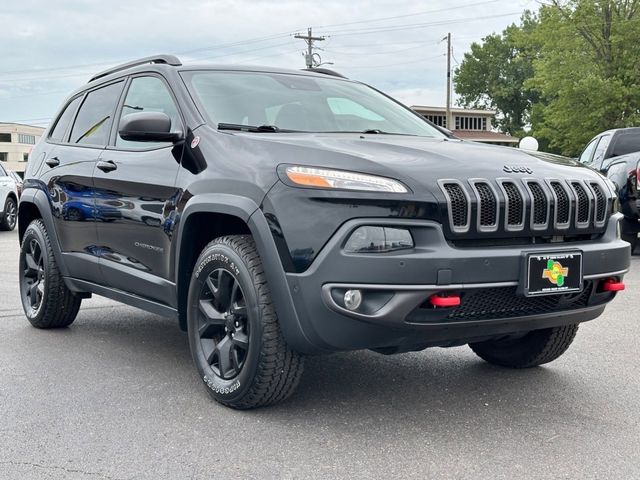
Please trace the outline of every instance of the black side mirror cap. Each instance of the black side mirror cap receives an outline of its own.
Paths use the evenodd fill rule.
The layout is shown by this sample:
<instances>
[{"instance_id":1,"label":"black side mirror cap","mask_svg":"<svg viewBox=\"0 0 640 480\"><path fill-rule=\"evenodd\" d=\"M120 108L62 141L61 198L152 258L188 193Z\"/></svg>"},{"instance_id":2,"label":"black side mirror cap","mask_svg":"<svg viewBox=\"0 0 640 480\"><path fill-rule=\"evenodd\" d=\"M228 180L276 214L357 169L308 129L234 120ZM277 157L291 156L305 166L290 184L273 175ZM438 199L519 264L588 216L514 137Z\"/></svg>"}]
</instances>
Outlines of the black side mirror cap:
<instances>
[{"instance_id":1,"label":"black side mirror cap","mask_svg":"<svg viewBox=\"0 0 640 480\"><path fill-rule=\"evenodd\" d=\"M121 138L128 141L147 142L167 142L176 143L183 139L183 132L171 132L171 120L169 116L161 112L137 112L126 115L121 119L119 127L119 134Z\"/></svg>"}]
</instances>

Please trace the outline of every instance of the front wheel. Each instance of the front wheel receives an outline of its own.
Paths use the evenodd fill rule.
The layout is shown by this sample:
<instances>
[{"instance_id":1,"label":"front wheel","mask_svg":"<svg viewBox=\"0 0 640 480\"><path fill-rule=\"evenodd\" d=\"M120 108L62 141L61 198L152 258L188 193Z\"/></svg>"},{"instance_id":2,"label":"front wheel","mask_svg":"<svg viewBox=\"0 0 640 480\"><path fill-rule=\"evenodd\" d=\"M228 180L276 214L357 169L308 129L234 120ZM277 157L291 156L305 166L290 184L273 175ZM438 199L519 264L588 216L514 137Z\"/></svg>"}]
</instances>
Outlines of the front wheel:
<instances>
[{"instance_id":1,"label":"front wheel","mask_svg":"<svg viewBox=\"0 0 640 480\"><path fill-rule=\"evenodd\" d=\"M299 381L303 368L303 358L289 348L282 335L264 274L262 264L251 236L236 235L217 238L206 246L195 264L189 290L187 319L189 342L194 363L202 380L210 395L222 404L239 409L248 409L275 403L285 399L292 394Z\"/></svg>"},{"instance_id":2,"label":"front wheel","mask_svg":"<svg viewBox=\"0 0 640 480\"><path fill-rule=\"evenodd\" d=\"M489 363L512 368L528 368L551 362L561 356L569 347L573 341L578 329L578 324L532 331L520 336L495 339L469 344L472 350L480 357Z\"/></svg>"}]
</instances>

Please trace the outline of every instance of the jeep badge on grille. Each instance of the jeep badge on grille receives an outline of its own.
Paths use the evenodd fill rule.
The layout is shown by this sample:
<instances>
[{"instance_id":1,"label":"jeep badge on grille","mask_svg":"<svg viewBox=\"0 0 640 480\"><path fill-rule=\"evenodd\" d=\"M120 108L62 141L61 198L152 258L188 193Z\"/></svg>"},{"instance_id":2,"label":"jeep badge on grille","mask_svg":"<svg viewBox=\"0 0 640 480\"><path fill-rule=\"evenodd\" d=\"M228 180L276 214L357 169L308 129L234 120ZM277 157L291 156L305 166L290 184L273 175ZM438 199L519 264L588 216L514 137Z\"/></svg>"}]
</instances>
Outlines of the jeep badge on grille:
<instances>
[{"instance_id":1,"label":"jeep badge on grille","mask_svg":"<svg viewBox=\"0 0 640 480\"><path fill-rule=\"evenodd\" d=\"M529 167L523 166L510 166L507 165L503 166L503 171L507 173L524 173L531 174L534 172Z\"/></svg>"}]
</instances>

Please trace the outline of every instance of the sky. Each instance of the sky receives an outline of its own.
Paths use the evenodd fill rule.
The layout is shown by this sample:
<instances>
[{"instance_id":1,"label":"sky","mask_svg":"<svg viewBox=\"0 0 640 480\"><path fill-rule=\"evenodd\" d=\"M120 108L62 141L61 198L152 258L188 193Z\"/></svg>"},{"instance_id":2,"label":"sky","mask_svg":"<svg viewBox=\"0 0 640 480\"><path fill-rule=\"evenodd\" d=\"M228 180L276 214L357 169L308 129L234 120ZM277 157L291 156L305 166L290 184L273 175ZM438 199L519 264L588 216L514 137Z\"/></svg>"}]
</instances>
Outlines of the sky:
<instances>
[{"instance_id":1,"label":"sky","mask_svg":"<svg viewBox=\"0 0 640 480\"><path fill-rule=\"evenodd\" d=\"M0 122L14 122L46 126L68 94L88 81L93 74L119 63L158 53L176 54L184 64L198 63L262 65L297 69L304 67L305 41L293 38L295 33L306 34L307 27L313 27L313 34L327 38L315 44L322 62L333 62L327 67L380 89L408 105L445 105L446 94L446 34L451 32L453 51L452 68L456 66L472 43L517 21L525 9L537 9L535 0L324 0L320 1L270 0L108 0L21 0L4 3L0 13Z\"/></svg>"}]
</instances>

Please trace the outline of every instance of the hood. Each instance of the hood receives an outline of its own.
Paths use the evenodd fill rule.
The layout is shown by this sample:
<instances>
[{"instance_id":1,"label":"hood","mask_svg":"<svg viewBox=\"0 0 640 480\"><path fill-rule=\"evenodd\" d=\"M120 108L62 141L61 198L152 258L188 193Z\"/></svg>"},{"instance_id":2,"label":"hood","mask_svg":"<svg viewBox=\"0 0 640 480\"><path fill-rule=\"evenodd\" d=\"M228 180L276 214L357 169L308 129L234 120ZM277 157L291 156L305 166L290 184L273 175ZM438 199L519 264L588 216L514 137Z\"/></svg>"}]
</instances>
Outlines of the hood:
<instances>
[{"instance_id":1,"label":"hood","mask_svg":"<svg viewBox=\"0 0 640 480\"><path fill-rule=\"evenodd\" d=\"M370 134L311 134L289 133L265 134L235 134L245 140L262 144L264 152L274 155L276 163L285 163L342 169L380 175L400 180L417 193L424 187L432 189L439 179L453 179L482 178L491 180L497 178L522 178L599 179L600 175L575 161L564 157L536 152L529 152L509 147L502 147L451 139L440 139L410 136Z\"/></svg>"}]
</instances>

